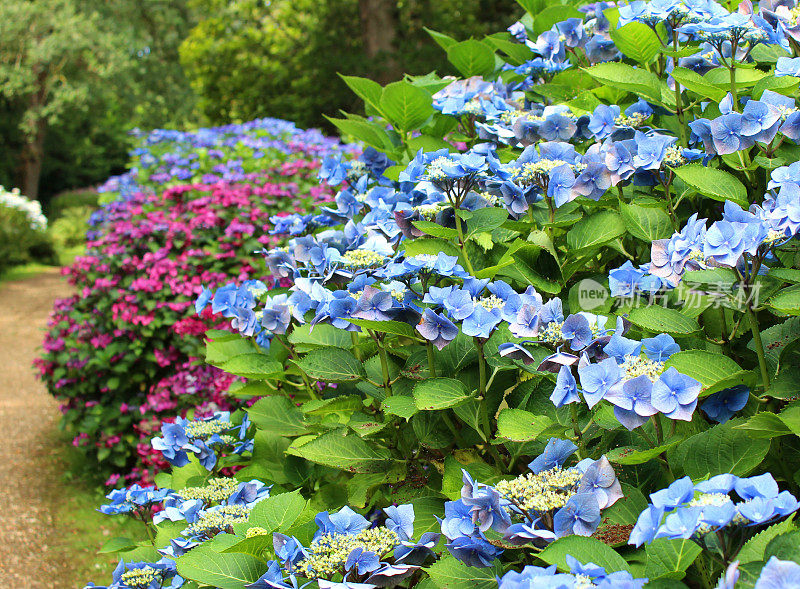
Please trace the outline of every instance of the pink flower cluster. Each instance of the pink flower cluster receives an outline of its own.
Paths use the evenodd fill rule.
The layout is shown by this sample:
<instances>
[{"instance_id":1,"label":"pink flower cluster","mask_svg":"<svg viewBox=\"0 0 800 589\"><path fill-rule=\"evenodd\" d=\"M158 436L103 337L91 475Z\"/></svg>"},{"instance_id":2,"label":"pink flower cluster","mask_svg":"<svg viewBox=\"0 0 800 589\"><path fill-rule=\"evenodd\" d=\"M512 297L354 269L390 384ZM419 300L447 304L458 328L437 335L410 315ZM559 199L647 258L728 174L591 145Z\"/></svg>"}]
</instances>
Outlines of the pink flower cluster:
<instances>
[{"instance_id":1,"label":"pink flower cluster","mask_svg":"<svg viewBox=\"0 0 800 589\"><path fill-rule=\"evenodd\" d=\"M271 215L308 210L315 202L332 200L331 190L315 182L318 163L303 158L275 163L275 168L235 181L171 186L156 194L140 192L104 210L104 220L87 245L87 252L65 271L77 294L55 302L41 356L36 362L41 378L61 403L65 421L75 434L74 445L82 450L116 482L122 475L127 484L151 481L155 473L167 466L148 443L165 418L237 409L243 402L226 394L234 377L199 361L203 335L209 328L228 329L228 324L209 314L195 315L193 302L204 285L212 287L262 276L263 262L252 252L276 245L278 237L268 235Z\"/></svg>"}]
</instances>

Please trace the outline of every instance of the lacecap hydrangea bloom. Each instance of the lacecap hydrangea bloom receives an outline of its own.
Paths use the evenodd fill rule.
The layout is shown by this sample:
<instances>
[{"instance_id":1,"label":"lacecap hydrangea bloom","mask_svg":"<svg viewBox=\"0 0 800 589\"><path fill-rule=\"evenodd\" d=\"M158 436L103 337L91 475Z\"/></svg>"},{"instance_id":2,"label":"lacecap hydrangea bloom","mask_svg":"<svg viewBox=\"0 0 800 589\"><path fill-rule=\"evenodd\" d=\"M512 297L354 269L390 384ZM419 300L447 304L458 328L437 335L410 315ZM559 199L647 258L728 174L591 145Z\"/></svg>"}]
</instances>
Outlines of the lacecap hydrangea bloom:
<instances>
[{"instance_id":1,"label":"lacecap hydrangea bloom","mask_svg":"<svg viewBox=\"0 0 800 589\"><path fill-rule=\"evenodd\" d=\"M640 515L630 537L630 543L639 546L659 538L680 539L691 539L702 544L707 537L716 538L715 532L732 533L738 530L746 531L744 537L755 534L760 526L768 525L798 510L800 505L795 497L787 491L781 491L770 473L743 478L730 474L721 474L695 484L689 477L678 479L667 487L650 495L650 504Z\"/></svg>"},{"instance_id":2,"label":"lacecap hydrangea bloom","mask_svg":"<svg viewBox=\"0 0 800 589\"><path fill-rule=\"evenodd\" d=\"M299 580L317 581L322 589L343 586L365 589L394 586L410 576L424 564L432 562L435 558L432 548L438 543L440 534L427 532L414 541L414 511L412 505L398 505L383 509L376 521L372 522L346 506L336 513L321 512L314 518L318 528L309 546L303 546L296 538L274 533L273 544L279 561L271 561L267 572L255 582L249 585L247 589L288 589L298 586Z\"/></svg>"},{"instance_id":3,"label":"lacecap hydrangea bloom","mask_svg":"<svg viewBox=\"0 0 800 589\"><path fill-rule=\"evenodd\" d=\"M582 589L587 588L612 589L641 589L647 582L648 578L634 578L629 571L617 571L609 573L604 568L592 563L583 564L570 555L566 555L566 561L569 568L569 573L559 573L554 564L548 567L526 566L519 572L513 570L498 578L499 589Z\"/></svg>"},{"instance_id":4,"label":"lacecap hydrangea bloom","mask_svg":"<svg viewBox=\"0 0 800 589\"><path fill-rule=\"evenodd\" d=\"M598 460L586 459L569 468L562 465L577 448L571 441L551 438L542 454L528 465L530 471L515 478L488 485L475 482L467 472L463 471L463 484L460 500L445 503L445 517L441 523L442 532L450 541L446 546L455 557L472 566L487 566L503 552L486 538L485 532L490 529L503 535L503 542L516 545L532 544L542 546L558 538L574 534L588 537L596 531L601 521L601 512L623 497L620 484L610 463L604 456Z\"/></svg>"}]
</instances>

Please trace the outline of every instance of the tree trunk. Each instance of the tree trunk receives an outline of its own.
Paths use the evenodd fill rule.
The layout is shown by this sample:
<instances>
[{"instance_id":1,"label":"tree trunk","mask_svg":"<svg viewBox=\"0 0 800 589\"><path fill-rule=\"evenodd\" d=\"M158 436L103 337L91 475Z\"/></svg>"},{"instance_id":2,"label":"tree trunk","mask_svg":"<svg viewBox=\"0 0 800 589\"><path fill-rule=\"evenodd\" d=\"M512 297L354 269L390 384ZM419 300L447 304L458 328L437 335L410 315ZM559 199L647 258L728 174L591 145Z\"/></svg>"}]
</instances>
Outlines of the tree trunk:
<instances>
[{"instance_id":1,"label":"tree trunk","mask_svg":"<svg viewBox=\"0 0 800 589\"><path fill-rule=\"evenodd\" d=\"M366 56L377 65L376 72L377 81L384 84L397 79L397 66L394 56L395 50L394 43L396 36L396 30L394 10L395 3L388 0L359 0L359 12L363 44Z\"/></svg>"},{"instance_id":2,"label":"tree trunk","mask_svg":"<svg viewBox=\"0 0 800 589\"><path fill-rule=\"evenodd\" d=\"M38 199L39 188L44 152L44 142L46 130L46 123L43 118L36 122L36 130L33 136L29 136L28 143L24 146L22 156L22 193L29 198L34 200Z\"/></svg>"}]
</instances>

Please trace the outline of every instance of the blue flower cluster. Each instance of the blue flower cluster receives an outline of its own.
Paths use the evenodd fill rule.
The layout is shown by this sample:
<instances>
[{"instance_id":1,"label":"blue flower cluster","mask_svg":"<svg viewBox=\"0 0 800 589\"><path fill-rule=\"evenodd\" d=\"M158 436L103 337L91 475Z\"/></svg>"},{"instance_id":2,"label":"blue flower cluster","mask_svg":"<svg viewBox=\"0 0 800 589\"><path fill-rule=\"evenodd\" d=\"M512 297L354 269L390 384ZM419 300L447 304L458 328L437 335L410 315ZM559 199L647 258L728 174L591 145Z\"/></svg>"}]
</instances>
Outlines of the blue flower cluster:
<instances>
[{"instance_id":1,"label":"blue flower cluster","mask_svg":"<svg viewBox=\"0 0 800 589\"><path fill-rule=\"evenodd\" d=\"M311 542L306 548L297 538L278 533L273 534L273 545L279 561L270 561L268 571L254 583L247 585L247 589L297 589L299 577L311 582L317 581L321 589L373 589L377 587L392 587L415 573L422 565L432 563L436 557L433 550L440 538L440 534L429 532L424 534L417 540L413 540L415 513L411 504L386 507L371 521L346 506L333 515L326 511L318 513L315 518L317 529Z\"/></svg>"},{"instance_id":2,"label":"blue flower cluster","mask_svg":"<svg viewBox=\"0 0 800 589\"><path fill-rule=\"evenodd\" d=\"M161 503L166 498L170 491L169 489L157 489L153 486L142 486L137 483L125 489L115 489L105 496L111 502L100 506L99 511L107 515L128 514L135 512L143 512L155 504Z\"/></svg>"},{"instance_id":3,"label":"blue flower cluster","mask_svg":"<svg viewBox=\"0 0 800 589\"><path fill-rule=\"evenodd\" d=\"M630 537L630 543L639 546L649 543L658 538L701 540L711 533L767 525L800 509L800 503L789 491L781 491L771 474L766 473L761 475L743 478L730 474L721 474L696 484L688 477L677 480L667 487L650 495L651 503L640 515Z\"/></svg>"},{"instance_id":4,"label":"blue flower cluster","mask_svg":"<svg viewBox=\"0 0 800 589\"><path fill-rule=\"evenodd\" d=\"M619 571L607 573L606 569L593 563L582 564L572 556L566 555L566 561L570 573L559 573L554 564L548 567L526 566L520 572L510 571L498 579L499 589L579 589L585 587L591 587L601 589L641 589L649 579L643 578L634 578L628 571Z\"/></svg>"},{"instance_id":5,"label":"blue flower cluster","mask_svg":"<svg viewBox=\"0 0 800 589\"><path fill-rule=\"evenodd\" d=\"M515 545L533 544L540 547L558 538L570 535L590 536L596 531L601 521L601 512L623 497L620 485L613 468L605 456L595 461L586 458L570 468L562 465L577 448L571 441L551 438L542 454L528 465L530 471L512 480L503 480L492 486L475 482L467 472L463 471L463 484L460 500L445 503L445 517L441 523L442 532L450 541L445 545L453 556L471 566L488 567L503 552L488 540L484 533L490 529L502 534L504 543Z\"/></svg>"},{"instance_id":6,"label":"blue flower cluster","mask_svg":"<svg viewBox=\"0 0 800 589\"><path fill-rule=\"evenodd\" d=\"M98 192L105 195L106 204L92 215L89 222L93 227L112 219L119 202L124 202L137 193L178 184L197 183L240 182L254 176L245 169L244 162L253 162L279 154L287 157L298 153L313 157L326 157L330 155L357 152L357 146L341 144L337 139L325 136L317 129L301 130L292 122L271 118L264 118L242 123L185 131L158 129L147 132L135 129L131 133L141 144L130 152L135 164L128 172L111 178L98 188Z\"/></svg>"},{"instance_id":7,"label":"blue flower cluster","mask_svg":"<svg viewBox=\"0 0 800 589\"><path fill-rule=\"evenodd\" d=\"M519 359L526 363L533 363L533 357L523 344L548 344L557 346L557 351L539 364L537 370L548 370L558 374L556 385L550 400L558 407L581 401L581 395L590 409L603 400L614 405L614 414L620 423L630 431L646 423L651 416L662 413L669 419L691 421L702 386L698 381L665 364L672 354L680 351L680 347L670 335L662 334L637 341L624 337L630 324L619 316L614 330L605 329L608 318L587 313L574 314L564 319L560 312L560 301L555 299L549 303L558 302L558 315L539 316L539 323L534 330L511 324L512 333L519 336L539 335L539 339L499 345L501 355ZM580 382L580 391L574 372L575 368Z\"/></svg>"},{"instance_id":8,"label":"blue flower cluster","mask_svg":"<svg viewBox=\"0 0 800 589\"><path fill-rule=\"evenodd\" d=\"M155 562L125 562L121 560L112 575L112 583L107 586L98 586L91 582L83 589L178 589L184 585L184 579L177 574L175 562L165 557Z\"/></svg>"},{"instance_id":9,"label":"blue flower cluster","mask_svg":"<svg viewBox=\"0 0 800 589\"><path fill-rule=\"evenodd\" d=\"M164 423L161 428L162 437L153 438L151 442L152 447L161 452L166 460L176 467L185 466L190 462L189 455L193 455L206 470L212 470L217 465L218 457L215 451L216 446L240 455L253 450L253 438L247 438L247 430L250 424L249 419L246 415L240 425L232 425L229 412L216 412L212 415L191 420L179 417L172 423Z\"/></svg>"},{"instance_id":10,"label":"blue flower cluster","mask_svg":"<svg viewBox=\"0 0 800 589\"><path fill-rule=\"evenodd\" d=\"M800 165L781 166L771 172L770 191L761 205L754 204L746 211L732 201L725 201L722 218L708 225L708 219L698 218L697 214L692 215L682 229L669 238L653 241L651 248L651 262L637 268L629 262L609 272L609 284L612 296L632 296L638 291L649 293L677 287L685 272L723 267L736 269L743 276L768 272L767 264L773 257L773 250L793 239L800 233Z\"/></svg>"}]
</instances>

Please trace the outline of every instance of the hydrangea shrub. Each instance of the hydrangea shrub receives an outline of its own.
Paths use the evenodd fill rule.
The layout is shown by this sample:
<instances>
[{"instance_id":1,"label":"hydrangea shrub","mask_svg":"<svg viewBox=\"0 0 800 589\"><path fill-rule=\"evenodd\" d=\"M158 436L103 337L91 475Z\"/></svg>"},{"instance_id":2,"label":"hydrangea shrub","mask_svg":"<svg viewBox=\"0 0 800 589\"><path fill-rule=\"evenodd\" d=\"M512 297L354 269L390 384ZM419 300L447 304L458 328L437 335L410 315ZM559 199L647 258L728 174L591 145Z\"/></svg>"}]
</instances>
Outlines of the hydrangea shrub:
<instances>
[{"instance_id":1,"label":"hydrangea shrub","mask_svg":"<svg viewBox=\"0 0 800 589\"><path fill-rule=\"evenodd\" d=\"M269 119L187 133L159 130L141 136L141 146L134 151L131 171L100 188L106 204L91 216L87 254L79 257L65 272L77 293L56 302L37 367L50 392L60 400L66 424L75 435L74 443L115 482L121 474L132 480L148 481L164 462L149 446L149 437L159 429L162 418L193 412L202 415L238 407L242 401L227 396L228 389L237 378L202 363L202 336L209 327L228 328L217 317L195 315L193 301L206 283L218 285L261 275L263 266L252 252L277 244L279 237L269 235L270 217L302 210L331 197L328 189L310 181L316 176L316 157L341 150L339 143L313 131L302 131L283 121Z\"/></svg>"},{"instance_id":2,"label":"hydrangea shrub","mask_svg":"<svg viewBox=\"0 0 800 589\"><path fill-rule=\"evenodd\" d=\"M339 189L331 205L285 218L273 229L291 236L285 245L264 251L269 276L201 291L195 309L228 323L231 330L206 333L206 361L246 380L241 391L254 401L244 409L164 425L151 444L174 468L147 491L164 513L150 524L156 539L123 554L113 587L127 587L123 574L153 574L153 587L374 589L392 586L438 588L796 587L800 574L798 397L800 204L797 10L791 5L741 3L734 11L712 1L686 3L652 1L624 5L550 6L521 1L530 14L501 34L462 41L431 32L463 79L411 76L386 86L346 76L370 116L331 119L343 133L367 145L360 159L325 158L319 171L321 182Z\"/></svg>"}]
</instances>

